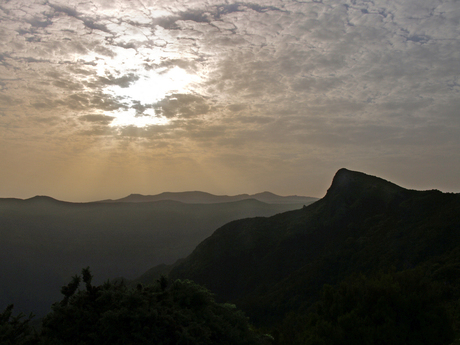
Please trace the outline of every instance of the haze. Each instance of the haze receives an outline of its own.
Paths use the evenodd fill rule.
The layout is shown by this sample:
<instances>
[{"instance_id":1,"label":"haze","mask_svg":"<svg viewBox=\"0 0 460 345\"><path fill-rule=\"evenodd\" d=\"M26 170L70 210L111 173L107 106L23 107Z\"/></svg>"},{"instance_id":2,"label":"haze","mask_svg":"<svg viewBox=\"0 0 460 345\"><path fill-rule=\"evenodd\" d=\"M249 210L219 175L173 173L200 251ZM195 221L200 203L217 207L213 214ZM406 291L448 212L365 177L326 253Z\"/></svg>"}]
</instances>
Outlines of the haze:
<instances>
[{"instance_id":1,"label":"haze","mask_svg":"<svg viewBox=\"0 0 460 345\"><path fill-rule=\"evenodd\" d=\"M377 175L409 188L458 192L460 188L460 43L460 5L458 1L413 0L393 1L318 0L314 1L260 0L256 2L142 0L120 1L2 0L0 6L0 196L25 198L37 195L49 195L62 200L84 201L123 197L131 193L154 194L166 191L202 190L216 194L256 193L267 190L280 195L323 196L335 172L342 167Z\"/></svg>"}]
</instances>

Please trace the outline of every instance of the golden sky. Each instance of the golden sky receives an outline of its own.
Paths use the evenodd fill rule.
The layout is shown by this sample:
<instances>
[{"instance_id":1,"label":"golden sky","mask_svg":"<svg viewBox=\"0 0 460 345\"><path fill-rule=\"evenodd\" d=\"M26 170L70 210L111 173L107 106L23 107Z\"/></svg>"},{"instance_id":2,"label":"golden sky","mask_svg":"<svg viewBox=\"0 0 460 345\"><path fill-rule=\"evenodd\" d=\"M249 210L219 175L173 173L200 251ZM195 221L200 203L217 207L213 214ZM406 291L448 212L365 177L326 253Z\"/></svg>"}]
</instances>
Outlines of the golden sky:
<instances>
[{"instance_id":1,"label":"golden sky","mask_svg":"<svg viewBox=\"0 0 460 345\"><path fill-rule=\"evenodd\" d=\"M37 195L48 195L62 200L83 201L122 197L131 193L154 194L166 191L201 190L216 194L256 193L267 190L282 195L303 195L323 197L337 169L344 167L382 177L408 188L460 192L460 3L455 0L365 0L260 0L253 2L216 1L124 0L65 1L61 0L0 0L0 197L28 198Z\"/></svg>"}]
</instances>

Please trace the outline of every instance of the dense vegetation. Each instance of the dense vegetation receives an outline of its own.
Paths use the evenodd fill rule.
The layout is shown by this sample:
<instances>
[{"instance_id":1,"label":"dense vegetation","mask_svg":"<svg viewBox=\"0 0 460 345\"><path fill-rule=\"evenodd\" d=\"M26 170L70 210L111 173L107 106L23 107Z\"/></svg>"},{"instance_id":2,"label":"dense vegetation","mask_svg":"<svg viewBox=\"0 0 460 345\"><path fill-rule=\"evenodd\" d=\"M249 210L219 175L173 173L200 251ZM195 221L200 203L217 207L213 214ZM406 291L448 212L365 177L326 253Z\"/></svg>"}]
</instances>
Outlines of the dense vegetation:
<instances>
[{"instance_id":1,"label":"dense vegetation","mask_svg":"<svg viewBox=\"0 0 460 345\"><path fill-rule=\"evenodd\" d=\"M30 325L30 321L34 318L31 313L28 318L24 320L24 316L21 312L18 316L13 316L13 303L12 305L7 306L3 313L0 313L0 344L5 345L12 345L16 344L20 345L25 344L32 344L36 343L38 339L34 329Z\"/></svg>"},{"instance_id":2,"label":"dense vegetation","mask_svg":"<svg viewBox=\"0 0 460 345\"><path fill-rule=\"evenodd\" d=\"M44 318L40 332L32 332L28 323L29 319L20 322L20 317L11 317L11 306L0 316L0 344L54 344L71 345L83 344L87 345L122 344L161 344L165 345L188 344L248 344L262 344L268 336L259 335L251 329L247 318L231 304L220 304L215 302L211 292L190 281L168 281L164 276L154 284L149 286L139 285L135 288L129 288L121 282L117 283L107 282L98 286L92 285L92 276L88 268L83 270L81 276L74 276L71 282L60 290L65 298L53 305L51 312ZM85 288L78 289L82 281Z\"/></svg>"},{"instance_id":3,"label":"dense vegetation","mask_svg":"<svg viewBox=\"0 0 460 345\"><path fill-rule=\"evenodd\" d=\"M399 345L440 344L451 344L454 339L454 318L459 312L448 308L452 289L429 279L421 269L398 272L379 273L370 277L359 274L347 278L335 286L325 284L319 298L308 313L292 312L287 314L283 322L273 330L277 344L308 344L349 345L362 344L382 345L389 344ZM459 303L454 301L451 305L458 309Z\"/></svg>"}]
</instances>

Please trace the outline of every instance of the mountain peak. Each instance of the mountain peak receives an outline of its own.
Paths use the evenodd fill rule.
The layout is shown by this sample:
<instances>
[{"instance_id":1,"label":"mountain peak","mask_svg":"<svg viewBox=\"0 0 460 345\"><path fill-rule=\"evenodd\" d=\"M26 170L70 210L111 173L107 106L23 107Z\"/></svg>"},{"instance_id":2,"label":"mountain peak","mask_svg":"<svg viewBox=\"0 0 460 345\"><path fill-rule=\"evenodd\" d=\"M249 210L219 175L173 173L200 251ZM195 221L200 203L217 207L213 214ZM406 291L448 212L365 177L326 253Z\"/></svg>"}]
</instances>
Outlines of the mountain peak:
<instances>
[{"instance_id":1,"label":"mountain peak","mask_svg":"<svg viewBox=\"0 0 460 345\"><path fill-rule=\"evenodd\" d=\"M351 171L345 168L340 168L336 173L333 179L333 181L331 187L332 189L332 187L336 188L345 187L358 178L358 175L363 173L361 173L353 171Z\"/></svg>"},{"instance_id":2,"label":"mountain peak","mask_svg":"<svg viewBox=\"0 0 460 345\"><path fill-rule=\"evenodd\" d=\"M53 198L48 196L40 195L36 195L36 196L26 199L25 200L25 201L32 202L59 202L59 200Z\"/></svg>"},{"instance_id":3,"label":"mountain peak","mask_svg":"<svg viewBox=\"0 0 460 345\"><path fill-rule=\"evenodd\" d=\"M381 178L363 173L342 168L338 170L334 177L331 185L327 192L326 197L329 198L336 198L338 195L355 198L364 194L370 195L391 196L402 193L405 189L395 184Z\"/></svg>"}]
</instances>

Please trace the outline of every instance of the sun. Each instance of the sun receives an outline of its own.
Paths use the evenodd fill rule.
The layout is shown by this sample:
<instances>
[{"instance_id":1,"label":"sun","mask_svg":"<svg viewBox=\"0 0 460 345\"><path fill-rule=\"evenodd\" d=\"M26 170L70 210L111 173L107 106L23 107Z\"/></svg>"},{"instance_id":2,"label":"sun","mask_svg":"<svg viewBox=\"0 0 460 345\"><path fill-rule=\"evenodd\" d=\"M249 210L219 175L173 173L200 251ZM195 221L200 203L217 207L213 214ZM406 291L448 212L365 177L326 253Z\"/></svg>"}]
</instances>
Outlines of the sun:
<instances>
[{"instance_id":1,"label":"sun","mask_svg":"<svg viewBox=\"0 0 460 345\"><path fill-rule=\"evenodd\" d=\"M188 86L196 80L197 76L189 74L182 68L176 66L168 69L151 71L143 74L134 82L128 87L122 87L115 85L109 86L104 90L118 99L122 99L129 109L125 111L114 111L107 115L116 117L110 126L131 126L142 127L154 125L165 125L169 123L169 119L156 115L152 105L170 95L174 93L185 93L190 92ZM140 115L132 106L140 104L146 108Z\"/></svg>"},{"instance_id":2,"label":"sun","mask_svg":"<svg viewBox=\"0 0 460 345\"><path fill-rule=\"evenodd\" d=\"M89 55L85 58L96 62L95 71L98 78L119 78L130 75L129 86L113 84L103 86L103 92L113 97L118 102L123 104L123 109L105 112L105 115L115 117L110 126L129 126L144 127L154 125L167 125L170 120L155 113L154 104L168 96L176 93L185 94L193 92L193 86L200 82L201 77L192 71L180 67L172 63L165 66L164 62L178 60L182 61L187 58L175 52L171 52L160 49L153 49L146 51L130 49L124 49L113 47L114 56L110 58L97 58ZM150 62L150 66L146 66L146 61Z\"/></svg>"}]
</instances>

